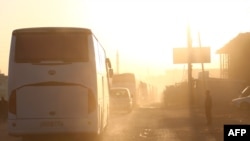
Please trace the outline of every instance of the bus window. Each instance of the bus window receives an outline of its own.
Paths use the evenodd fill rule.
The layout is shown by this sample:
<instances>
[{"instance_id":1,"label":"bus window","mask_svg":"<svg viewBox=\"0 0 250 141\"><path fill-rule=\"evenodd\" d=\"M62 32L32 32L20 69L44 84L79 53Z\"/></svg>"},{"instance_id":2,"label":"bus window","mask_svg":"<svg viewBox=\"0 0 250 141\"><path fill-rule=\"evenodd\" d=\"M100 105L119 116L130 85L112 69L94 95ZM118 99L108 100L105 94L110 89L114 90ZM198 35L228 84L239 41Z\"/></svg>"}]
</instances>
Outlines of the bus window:
<instances>
[{"instance_id":1,"label":"bus window","mask_svg":"<svg viewBox=\"0 0 250 141\"><path fill-rule=\"evenodd\" d=\"M42 33L44 34L36 33L27 33L23 34L18 34L16 35L15 56L15 61L19 63L31 63L43 61L52 61L77 62L87 62L88 60L88 50L87 39L88 35L80 33L71 33L68 35L57 33Z\"/></svg>"}]
</instances>

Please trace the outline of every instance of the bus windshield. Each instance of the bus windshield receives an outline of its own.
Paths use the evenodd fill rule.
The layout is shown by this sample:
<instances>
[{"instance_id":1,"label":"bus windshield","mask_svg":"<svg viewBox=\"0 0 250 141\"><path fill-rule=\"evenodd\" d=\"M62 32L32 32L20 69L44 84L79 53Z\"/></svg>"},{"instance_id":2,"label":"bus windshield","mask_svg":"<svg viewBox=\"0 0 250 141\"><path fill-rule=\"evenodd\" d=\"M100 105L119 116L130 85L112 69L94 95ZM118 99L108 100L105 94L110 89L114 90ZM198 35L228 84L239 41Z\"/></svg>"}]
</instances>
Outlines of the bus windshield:
<instances>
[{"instance_id":1,"label":"bus windshield","mask_svg":"<svg viewBox=\"0 0 250 141\"><path fill-rule=\"evenodd\" d=\"M67 33L68 34L63 34L59 32L45 32L43 33L40 32L36 33L32 33L18 34L16 35L15 50L15 62L22 63L38 63L42 61L53 61L74 62L87 62L88 60L88 34L81 33L77 32Z\"/></svg>"}]
</instances>

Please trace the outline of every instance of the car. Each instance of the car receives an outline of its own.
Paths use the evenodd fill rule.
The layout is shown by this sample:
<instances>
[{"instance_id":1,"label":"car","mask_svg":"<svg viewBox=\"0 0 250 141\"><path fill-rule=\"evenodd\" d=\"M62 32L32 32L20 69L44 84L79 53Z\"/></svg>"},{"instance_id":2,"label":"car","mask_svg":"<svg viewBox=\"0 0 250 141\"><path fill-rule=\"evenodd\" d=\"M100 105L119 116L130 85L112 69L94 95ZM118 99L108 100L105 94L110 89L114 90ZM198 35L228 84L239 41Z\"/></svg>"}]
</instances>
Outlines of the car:
<instances>
[{"instance_id":1,"label":"car","mask_svg":"<svg viewBox=\"0 0 250 141\"><path fill-rule=\"evenodd\" d=\"M112 87L110 91L110 105L111 111L124 111L131 112L132 110L132 105L133 105L132 101L132 97L130 92L128 88L122 87Z\"/></svg>"},{"instance_id":2,"label":"car","mask_svg":"<svg viewBox=\"0 0 250 141\"><path fill-rule=\"evenodd\" d=\"M237 108L244 109L249 109L250 107L250 86L248 86L244 88L238 98L233 99L232 102Z\"/></svg>"}]
</instances>

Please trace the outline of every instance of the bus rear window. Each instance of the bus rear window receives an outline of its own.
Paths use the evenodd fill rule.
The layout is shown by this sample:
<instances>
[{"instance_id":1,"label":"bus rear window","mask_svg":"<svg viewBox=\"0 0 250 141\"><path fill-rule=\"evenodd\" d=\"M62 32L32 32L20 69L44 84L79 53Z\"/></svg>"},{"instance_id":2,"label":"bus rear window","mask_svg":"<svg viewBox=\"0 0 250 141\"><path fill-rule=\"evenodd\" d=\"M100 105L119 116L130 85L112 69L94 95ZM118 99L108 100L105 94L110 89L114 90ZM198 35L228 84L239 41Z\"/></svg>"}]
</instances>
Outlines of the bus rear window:
<instances>
[{"instance_id":1,"label":"bus rear window","mask_svg":"<svg viewBox=\"0 0 250 141\"><path fill-rule=\"evenodd\" d=\"M18 34L16 35L15 52L15 61L21 63L35 63L43 61L52 61L75 62L87 62L88 60L88 34L81 33L77 32L78 33L28 33Z\"/></svg>"}]
</instances>

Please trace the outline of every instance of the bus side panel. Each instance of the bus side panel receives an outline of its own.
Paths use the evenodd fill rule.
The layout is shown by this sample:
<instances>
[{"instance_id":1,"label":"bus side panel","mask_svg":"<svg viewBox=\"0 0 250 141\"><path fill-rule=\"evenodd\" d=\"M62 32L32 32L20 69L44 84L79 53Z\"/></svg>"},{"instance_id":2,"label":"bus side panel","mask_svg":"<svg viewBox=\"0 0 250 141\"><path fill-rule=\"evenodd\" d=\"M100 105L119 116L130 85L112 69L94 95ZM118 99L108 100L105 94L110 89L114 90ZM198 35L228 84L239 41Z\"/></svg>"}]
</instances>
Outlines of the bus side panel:
<instances>
[{"instance_id":1,"label":"bus side panel","mask_svg":"<svg viewBox=\"0 0 250 141\"><path fill-rule=\"evenodd\" d=\"M100 45L95 37L93 37L93 43L95 51L95 61L97 77L97 92L98 100L99 124L100 132L102 132L104 130L108 123L109 107L109 86L107 76L106 60L106 56L105 51L101 45Z\"/></svg>"}]
</instances>

